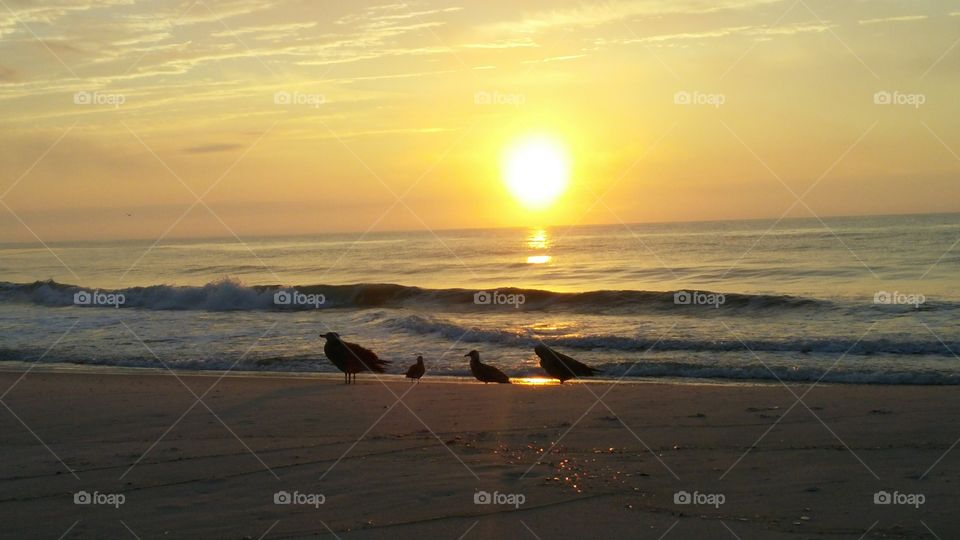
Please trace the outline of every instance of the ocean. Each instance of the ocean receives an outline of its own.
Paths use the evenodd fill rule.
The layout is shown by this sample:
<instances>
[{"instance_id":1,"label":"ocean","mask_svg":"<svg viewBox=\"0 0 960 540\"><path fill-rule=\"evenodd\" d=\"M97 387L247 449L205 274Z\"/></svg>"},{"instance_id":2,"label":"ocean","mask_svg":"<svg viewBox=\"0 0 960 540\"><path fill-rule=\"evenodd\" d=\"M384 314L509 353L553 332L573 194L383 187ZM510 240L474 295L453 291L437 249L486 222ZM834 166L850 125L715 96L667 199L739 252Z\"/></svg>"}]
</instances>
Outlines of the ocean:
<instances>
[{"instance_id":1,"label":"ocean","mask_svg":"<svg viewBox=\"0 0 960 540\"><path fill-rule=\"evenodd\" d=\"M138 241L0 245L0 362L36 362L53 365L285 372L336 372L324 356L321 334L333 330L393 361L392 373L402 374L419 353L425 357L429 377L469 376L466 354L471 348L515 378L543 375L532 347L542 342L602 370L602 378L721 381L794 381L885 384L959 384L960 374L960 214L928 215L527 228L479 230L357 233L268 238Z\"/></svg>"}]
</instances>

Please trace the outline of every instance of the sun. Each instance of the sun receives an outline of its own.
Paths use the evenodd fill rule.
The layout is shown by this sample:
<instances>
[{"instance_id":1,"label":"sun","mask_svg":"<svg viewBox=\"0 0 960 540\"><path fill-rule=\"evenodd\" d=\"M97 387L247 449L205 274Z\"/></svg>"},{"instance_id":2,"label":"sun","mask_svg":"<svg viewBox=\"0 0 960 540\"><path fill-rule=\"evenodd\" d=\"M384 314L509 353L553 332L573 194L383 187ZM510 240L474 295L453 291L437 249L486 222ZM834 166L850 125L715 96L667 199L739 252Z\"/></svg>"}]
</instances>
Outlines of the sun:
<instances>
[{"instance_id":1,"label":"sun","mask_svg":"<svg viewBox=\"0 0 960 540\"><path fill-rule=\"evenodd\" d=\"M569 178L569 159L563 146L551 138L545 137L530 137L517 142L506 151L503 162L503 178L511 194L523 205L529 209L534 210L546 208L558 198L566 189Z\"/></svg>"}]
</instances>

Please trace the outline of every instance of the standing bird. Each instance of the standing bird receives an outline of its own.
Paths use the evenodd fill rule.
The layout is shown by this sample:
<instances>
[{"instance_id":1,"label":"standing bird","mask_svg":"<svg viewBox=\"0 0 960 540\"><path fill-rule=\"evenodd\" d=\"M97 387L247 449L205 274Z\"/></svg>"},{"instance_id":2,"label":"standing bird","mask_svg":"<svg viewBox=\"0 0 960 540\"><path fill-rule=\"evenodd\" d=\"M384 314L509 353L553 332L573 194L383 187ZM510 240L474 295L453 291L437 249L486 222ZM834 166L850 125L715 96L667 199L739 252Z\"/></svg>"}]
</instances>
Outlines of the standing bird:
<instances>
[{"instance_id":1,"label":"standing bird","mask_svg":"<svg viewBox=\"0 0 960 540\"><path fill-rule=\"evenodd\" d=\"M406 373L406 378L415 380L418 382L425 373L425 367L424 362L422 356L418 355L416 364L410 366Z\"/></svg>"},{"instance_id":2,"label":"standing bird","mask_svg":"<svg viewBox=\"0 0 960 540\"><path fill-rule=\"evenodd\" d=\"M386 365L390 364L390 361L380 359L375 353L357 344L343 341L336 332L329 332L320 336L326 339L324 347L324 352L328 359L340 370L344 372L346 385L355 380L356 373L363 371L369 371L379 373L384 373Z\"/></svg>"},{"instance_id":3,"label":"standing bird","mask_svg":"<svg viewBox=\"0 0 960 540\"><path fill-rule=\"evenodd\" d=\"M600 371L587 365L586 365L543 344L535 346L535 352L540 359L540 365L549 375L560 380L561 384L567 380L576 377L592 376Z\"/></svg>"},{"instance_id":4,"label":"standing bird","mask_svg":"<svg viewBox=\"0 0 960 540\"><path fill-rule=\"evenodd\" d=\"M464 356L470 357L470 369L475 378L482 382L487 383L493 382L495 383L510 384L509 377L495 367L481 363L479 359L479 354L477 350L473 350Z\"/></svg>"}]
</instances>

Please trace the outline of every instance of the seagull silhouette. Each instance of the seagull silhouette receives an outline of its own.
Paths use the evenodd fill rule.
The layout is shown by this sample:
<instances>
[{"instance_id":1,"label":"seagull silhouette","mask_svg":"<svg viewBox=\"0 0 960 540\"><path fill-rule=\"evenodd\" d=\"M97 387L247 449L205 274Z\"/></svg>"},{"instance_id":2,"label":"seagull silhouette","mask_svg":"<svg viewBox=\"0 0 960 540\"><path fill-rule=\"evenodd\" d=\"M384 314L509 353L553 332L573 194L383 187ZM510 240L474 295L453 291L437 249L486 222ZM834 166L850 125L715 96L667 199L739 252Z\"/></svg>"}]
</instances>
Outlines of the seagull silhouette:
<instances>
[{"instance_id":1,"label":"seagull silhouette","mask_svg":"<svg viewBox=\"0 0 960 540\"><path fill-rule=\"evenodd\" d=\"M509 377L495 367L481 363L479 359L479 351L473 350L464 356L470 357L470 368L473 375L480 381L486 383L495 383L510 384Z\"/></svg>"},{"instance_id":2,"label":"seagull silhouette","mask_svg":"<svg viewBox=\"0 0 960 540\"><path fill-rule=\"evenodd\" d=\"M600 371L582 363L543 344L535 346L535 352L540 359L540 365L549 375L560 380L561 384L567 380L576 377L592 376Z\"/></svg>"},{"instance_id":3,"label":"seagull silhouette","mask_svg":"<svg viewBox=\"0 0 960 540\"><path fill-rule=\"evenodd\" d=\"M406 378L416 380L417 383L425 373L425 367L424 362L422 356L418 355L416 364L410 366L406 373Z\"/></svg>"},{"instance_id":4,"label":"seagull silhouette","mask_svg":"<svg viewBox=\"0 0 960 540\"><path fill-rule=\"evenodd\" d=\"M328 359L340 370L344 372L346 385L355 382L356 373L363 371L369 371L383 374L386 365L390 364L390 361L380 359L375 353L357 344L343 341L336 332L328 332L320 335L326 339L324 347L324 352Z\"/></svg>"}]
</instances>

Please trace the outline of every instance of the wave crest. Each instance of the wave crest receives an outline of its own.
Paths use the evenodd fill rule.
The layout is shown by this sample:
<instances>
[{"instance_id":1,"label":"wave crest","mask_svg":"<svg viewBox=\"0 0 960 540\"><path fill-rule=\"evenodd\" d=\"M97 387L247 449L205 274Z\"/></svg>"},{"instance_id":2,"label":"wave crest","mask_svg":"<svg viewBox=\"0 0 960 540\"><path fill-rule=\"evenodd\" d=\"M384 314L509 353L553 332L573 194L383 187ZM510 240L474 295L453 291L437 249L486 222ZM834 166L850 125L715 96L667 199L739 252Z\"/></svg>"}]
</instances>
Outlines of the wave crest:
<instances>
[{"instance_id":1,"label":"wave crest","mask_svg":"<svg viewBox=\"0 0 960 540\"><path fill-rule=\"evenodd\" d=\"M882 354L921 355L951 355L950 350L960 350L960 343L944 343L936 339L899 341L883 338L873 339L839 338L731 339L633 337L602 334L555 336L539 335L533 331L523 332L476 328L421 315L412 315L389 320L387 324L395 329L416 334L434 334L449 340L473 343L492 343L505 346L530 348L540 343L558 347L587 350L644 351L650 349L657 351L726 352L780 352L810 354L820 353L861 355Z\"/></svg>"},{"instance_id":2,"label":"wave crest","mask_svg":"<svg viewBox=\"0 0 960 540\"><path fill-rule=\"evenodd\" d=\"M163 284L107 290L43 281L24 284L0 282L0 302L17 302L56 307L76 305L75 294L96 291L107 294L122 294L124 301L120 307L161 310L195 310L218 311L241 310L305 310L321 308L396 308L411 307L456 310L473 309L476 294L481 291L458 288L433 289L395 284L370 284L283 286L275 285L247 286L237 281L226 279L199 286L182 286ZM539 289L501 288L495 291L505 295L522 295L524 302L517 307L523 311L550 310L596 313L630 313L655 310L683 310L692 306L678 305L675 297L680 291L599 290L582 292L557 292ZM704 293L723 296L723 309L745 312L779 309L809 309L832 308L830 301L784 295ZM275 295L283 292L323 298L322 305L315 302L276 302ZM512 306L494 306L513 310Z\"/></svg>"}]
</instances>

